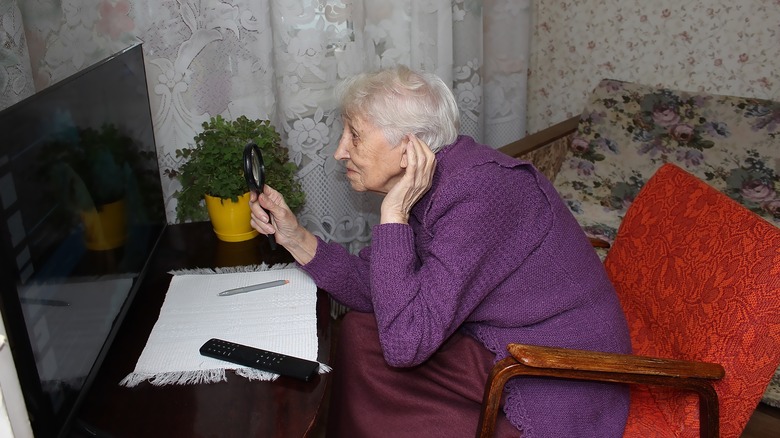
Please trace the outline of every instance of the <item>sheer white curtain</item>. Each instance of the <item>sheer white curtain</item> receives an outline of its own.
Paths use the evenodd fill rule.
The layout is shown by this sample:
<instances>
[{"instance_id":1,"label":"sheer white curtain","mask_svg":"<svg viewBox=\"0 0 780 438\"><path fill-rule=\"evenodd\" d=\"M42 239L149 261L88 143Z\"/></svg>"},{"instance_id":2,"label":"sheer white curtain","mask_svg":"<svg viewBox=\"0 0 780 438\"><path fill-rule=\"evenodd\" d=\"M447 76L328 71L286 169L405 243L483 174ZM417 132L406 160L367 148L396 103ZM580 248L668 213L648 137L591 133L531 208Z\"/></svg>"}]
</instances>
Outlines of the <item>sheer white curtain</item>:
<instances>
[{"instance_id":1,"label":"sheer white curtain","mask_svg":"<svg viewBox=\"0 0 780 438\"><path fill-rule=\"evenodd\" d=\"M0 85L4 107L138 41L143 43L161 170L179 167L174 150L191 145L203 121L212 116L266 118L274 122L297 165L307 196L307 204L298 217L307 228L327 240L341 242L355 252L369 241L377 200L374 195L353 194L332 155L342 127L331 91L341 79L359 72L400 63L434 72L451 84L462 111L462 132L496 148L525 135L526 78L530 36L530 0L225 0L165 0L157 2L132 0L0 0L2 18ZM162 176L169 222L175 222L175 193L179 183Z\"/></svg>"}]
</instances>

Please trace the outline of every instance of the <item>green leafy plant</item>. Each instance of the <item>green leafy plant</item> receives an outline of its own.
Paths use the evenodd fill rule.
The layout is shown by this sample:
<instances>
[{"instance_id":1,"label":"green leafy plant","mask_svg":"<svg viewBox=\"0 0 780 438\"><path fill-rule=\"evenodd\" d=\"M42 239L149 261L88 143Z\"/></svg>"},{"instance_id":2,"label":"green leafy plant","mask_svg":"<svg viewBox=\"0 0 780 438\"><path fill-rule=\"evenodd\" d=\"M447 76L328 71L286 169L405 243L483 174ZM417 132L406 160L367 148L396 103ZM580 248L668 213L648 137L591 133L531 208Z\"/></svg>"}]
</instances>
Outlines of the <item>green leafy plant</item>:
<instances>
[{"instance_id":1,"label":"green leafy plant","mask_svg":"<svg viewBox=\"0 0 780 438\"><path fill-rule=\"evenodd\" d=\"M180 181L183 187L173 195L178 199L177 212L178 221L195 220L208 220L208 215L203 202L203 196L207 195L235 201L248 191L243 171L243 150L246 144L251 141L256 143L262 152L265 167L266 183L280 192L293 212L297 212L305 203L305 196L300 183L296 176L297 166L289 160L288 151L281 146L280 135L268 120L251 120L243 115L232 121L228 121L218 115L203 123L203 131L195 136L195 148L178 149L175 155L185 160L178 170L166 170L167 175Z\"/></svg>"},{"instance_id":2,"label":"green leafy plant","mask_svg":"<svg viewBox=\"0 0 780 438\"><path fill-rule=\"evenodd\" d=\"M158 175L144 164L157 158L154 152L138 152L138 148L134 146L135 140L124 134L114 124L104 124L98 129L92 127L63 129L55 135L42 150L39 172L41 178L53 180L63 200L76 210L86 210L98 207L124 198L131 178L143 190L155 187L153 182L158 181Z\"/></svg>"}]
</instances>

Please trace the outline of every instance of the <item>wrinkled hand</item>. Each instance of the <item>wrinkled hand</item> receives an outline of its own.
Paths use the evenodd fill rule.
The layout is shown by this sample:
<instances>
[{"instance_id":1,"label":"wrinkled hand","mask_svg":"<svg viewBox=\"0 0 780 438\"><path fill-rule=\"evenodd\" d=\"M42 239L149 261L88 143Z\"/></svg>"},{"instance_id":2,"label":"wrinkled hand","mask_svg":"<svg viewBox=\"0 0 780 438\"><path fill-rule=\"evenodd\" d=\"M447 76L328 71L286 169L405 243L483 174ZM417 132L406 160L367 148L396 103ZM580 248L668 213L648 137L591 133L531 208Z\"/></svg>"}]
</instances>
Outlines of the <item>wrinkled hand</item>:
<instances>
[{"instance_id":1,"label":"wrinkled hand","mask_svg":"<svg viewBox=\"0 0 780 438\"><path fill-rule=\"evenodd\" d=\"M408 218L412 208L425 194L430 189L436 164L435 155L426 144L414 135L408 134L405 145L400 146L406 148L400 165L405 168L405 173L396 185L386 195L381 206L381 223L408 223Z\"/></svg>"},{"instance_id":2,"label":"wrinkled hand","mask_svg":"<svg viewBox=\"0 0 780 438\"><path fill-rule=\"evenodd\" d=\"M269 186L265 184L262 195L254 192L250 194L251 226L263 235L277 234L276 239L278 243L283 245L284 238L297 228L298 224L297 219L287 205L283 197L280 193Z\"/></svg>"},{"instance_id":3,"label":"wrinkled hand","mask_svg":"<svg viewBox=\"0 0 780 438\"><path fill-rule=\"evenodd\" d=\"M249 202L251 213L251 226L260 233L266 235L274 234L277 245L281 245L287 249L299 263L304 264L310 261L316 251L317 240L313 235L300 225L294 213L290 210L281 194L266 184L262 194L251 193Z\"/></svg>"}]
</instances>

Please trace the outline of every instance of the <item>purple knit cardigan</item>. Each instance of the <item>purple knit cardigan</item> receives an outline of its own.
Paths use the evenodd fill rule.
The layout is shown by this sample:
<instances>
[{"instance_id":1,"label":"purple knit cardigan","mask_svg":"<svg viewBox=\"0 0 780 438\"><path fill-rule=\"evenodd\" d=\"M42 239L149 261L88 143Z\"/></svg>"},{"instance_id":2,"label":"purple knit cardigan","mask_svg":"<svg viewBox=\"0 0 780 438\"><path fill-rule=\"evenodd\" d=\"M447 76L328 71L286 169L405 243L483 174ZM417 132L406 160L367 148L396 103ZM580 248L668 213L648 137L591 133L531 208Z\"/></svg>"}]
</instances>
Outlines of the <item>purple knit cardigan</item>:
<instances>
[{"instance_id":1,"label":"purple knit cardigan","mask_svg":"<svg viewBox=\"0 0 780 438\"><path fill-rule=\"evenodd\" d=\"M351 309L375 313L384 358L391 366L408 367L420 364L430 357L455 330L464 330L496 355L496 360L507 356L506 345L513 342L612 352L631 352L626 322L614 290L596 253L550 182L529 163L514 159L463 136L437 153L437 165L430 191L413 207L408 224L379 224L372 229L372 244L354 257L338 244L319 240L315 257L303 267L320 287ZM504 409L510 422L523 432L523 437L621 437L628 412L628 389L621 385L521 377L509 381Z\"/></svg>"}]
</instances>

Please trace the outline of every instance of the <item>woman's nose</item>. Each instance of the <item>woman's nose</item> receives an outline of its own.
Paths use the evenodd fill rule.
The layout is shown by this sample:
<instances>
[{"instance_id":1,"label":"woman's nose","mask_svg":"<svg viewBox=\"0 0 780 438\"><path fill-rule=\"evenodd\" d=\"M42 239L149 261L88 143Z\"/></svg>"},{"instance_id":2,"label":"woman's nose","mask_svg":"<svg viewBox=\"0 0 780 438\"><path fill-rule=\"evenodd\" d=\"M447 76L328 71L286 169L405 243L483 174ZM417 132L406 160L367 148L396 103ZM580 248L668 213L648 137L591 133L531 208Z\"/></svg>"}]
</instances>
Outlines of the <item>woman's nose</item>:
<instances>
[{"instance_id":1,"label":"woman's nose","mask_svg":"<svg viewBox=\"0 0 780 438\"><path fill-rule=\"evenodd\" d=\"M344 160L349 159L349 154L347 148L348 141L342 136L339 141L337 148L334 153L334 158L338 160Z\"/></svg>"}]
</instances>

